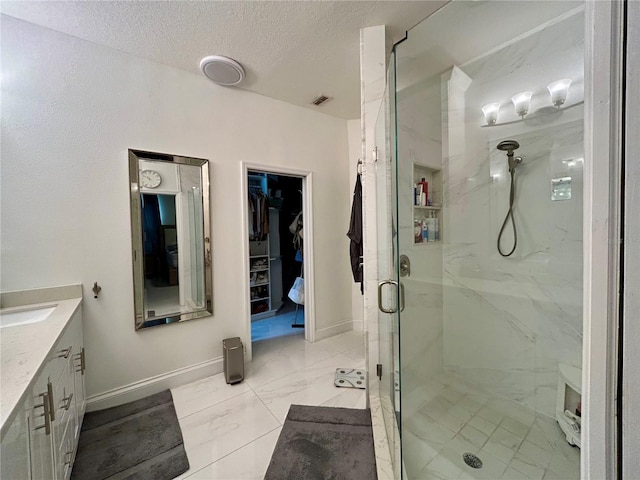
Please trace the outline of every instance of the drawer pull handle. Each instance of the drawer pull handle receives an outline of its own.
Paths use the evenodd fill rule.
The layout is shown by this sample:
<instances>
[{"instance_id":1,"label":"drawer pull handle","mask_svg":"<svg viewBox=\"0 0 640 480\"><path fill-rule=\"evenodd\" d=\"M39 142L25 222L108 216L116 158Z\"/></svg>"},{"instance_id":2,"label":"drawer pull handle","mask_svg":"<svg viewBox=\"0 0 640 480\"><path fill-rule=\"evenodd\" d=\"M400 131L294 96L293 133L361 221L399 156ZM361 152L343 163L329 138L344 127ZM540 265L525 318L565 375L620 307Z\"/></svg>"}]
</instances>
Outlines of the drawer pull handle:
<instances>
[{"instance_id":1,"label":"drawer pull handle","mask_svg":"<svg viewBox=\"0 0 640 480\"><path fill-rule=\"evenodd\" d=\"M72 393L68 396L70 397L63 398L64 403L65 401L64 407L63 405L64 410L68 410L71 404L71 402L73 397L73 393Z\"/></svg>"},{"instance_id":2,"label":"drawer pull handle","mask_svg":"<svg viewBox=\"0 0 640 480\"><path fill-rule=\"evenodd\" d=\"M58 352L57 358L63 358L67 359L69 356L72 350L72 346Z\"/></svg>"},{"instance_id":3,"label":"drawer pull handle","mask_svg":"<svg viewBox=\"0 0 640 480\"><path fill-rule=\"evenodd\" d=\"M47 385L47 396L49 404L49 416L51 420L51 421L55 421L55 404L53 394L53 386L51 382L49 381Z\"/></svg>"},{"instance_id":4,"label":"drawer pull handle","mask_svg":"<svg viewBox=\"0 0 640 480\"><path fill-rule=\"evenodd\" d=\"M43 407L44 411L40 416L44 417L44 421L45 421L44 425L35 428L34 430L44 429L46 435L50 435L51 431L50 405L48 397L48 393L43 393L38 396L42 397L42 404L34 405L34 409L37 408Z\"/></svg>"},{"instance_id":5,"label":"drawer pull handle","mask_svg":"<svg viewBox=\"0 0 640 480\"><path fill-rule=\"evenodd\" d=\"M79 360L80 364L75 366L78 367L75 371L77 372L81 372L82 376L83 375L86 368L85 361L85 352L84 347L82 347L81 352L77 354L76 355L77 360Z\"/></svg>"},{"instance_id":6,"label":"drawer pull handle","mask_svg":"<svg viewBox=\"0 0 640 480\"><path fill-rule=\"evenodd\" d=\"M82 372L82 352L81 352L74 355L74 360L75 372ZM78 363L76 363L76 361L77 359Z\"/></svg>"}]
</instances>

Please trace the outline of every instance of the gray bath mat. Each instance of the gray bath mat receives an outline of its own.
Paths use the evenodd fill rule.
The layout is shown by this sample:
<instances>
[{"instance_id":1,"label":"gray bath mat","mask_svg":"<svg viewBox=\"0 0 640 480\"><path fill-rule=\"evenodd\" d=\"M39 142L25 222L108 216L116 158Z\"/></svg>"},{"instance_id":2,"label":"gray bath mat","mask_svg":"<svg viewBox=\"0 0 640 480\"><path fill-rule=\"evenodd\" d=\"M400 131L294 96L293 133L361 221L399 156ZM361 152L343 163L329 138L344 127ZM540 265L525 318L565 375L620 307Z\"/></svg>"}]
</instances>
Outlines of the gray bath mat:
<instances>
[{"instance_id":1,"label":"gray bath mat","mask_svg":"<svg viewBox=\"0 0 640 480\"><path fill-rule=\"evenodd\" d=\"M365 381L365 373L364 369L337 368L335 374L334 381L334 385L340 387L346 387L364 389L366 388Z\"/></svg>"},{"instance_id":2,"label":"gray bath mat","mask_svg":"<svg viewBox=\"0 0 640 480\"><path fill-rule=\"evenodd\" d=\"M95 412L88 412L84 418L78 449L71 476L71 480L170 480L190 469L184 446L181 432L170 391L166 391L126 404Z\"/></svg>"},{"instance_id":3,"label":"gray bath mat","mask_svg":"<svg viewBox=\"0 0 640 480\"><path fill-rule=\"evenodd\" d=\"M264 480L331 480L335 479L346 480L376 480L377 478L370 410L292 405L289 410L287 417L279 437Z\"/></svg>"}]
</instances>

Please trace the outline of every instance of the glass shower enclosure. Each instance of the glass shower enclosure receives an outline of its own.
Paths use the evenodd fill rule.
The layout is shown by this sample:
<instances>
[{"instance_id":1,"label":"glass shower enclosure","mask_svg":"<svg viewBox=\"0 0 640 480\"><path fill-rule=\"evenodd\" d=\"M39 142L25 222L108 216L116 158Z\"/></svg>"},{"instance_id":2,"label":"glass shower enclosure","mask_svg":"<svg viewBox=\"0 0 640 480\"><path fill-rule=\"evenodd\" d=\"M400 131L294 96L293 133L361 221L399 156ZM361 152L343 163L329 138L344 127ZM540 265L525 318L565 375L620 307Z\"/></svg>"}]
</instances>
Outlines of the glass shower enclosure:
<instances>
[{"instance_id":1,"label":"glass shower enclosure","mask_svg":"<svg viewBox=\"0 0 640 480\"><path fill-rule=\"evenodd\" d=\"M395 45L390 64L388 90L376 130L377 166L380 359L384 364L381 389L388 406L385 421L394 463L407 479L579 479L581 395L582 311L582 231L584 39L584 6L582 2L454 1L410 30L405 40Z\"/></svg>"}]
</instances>

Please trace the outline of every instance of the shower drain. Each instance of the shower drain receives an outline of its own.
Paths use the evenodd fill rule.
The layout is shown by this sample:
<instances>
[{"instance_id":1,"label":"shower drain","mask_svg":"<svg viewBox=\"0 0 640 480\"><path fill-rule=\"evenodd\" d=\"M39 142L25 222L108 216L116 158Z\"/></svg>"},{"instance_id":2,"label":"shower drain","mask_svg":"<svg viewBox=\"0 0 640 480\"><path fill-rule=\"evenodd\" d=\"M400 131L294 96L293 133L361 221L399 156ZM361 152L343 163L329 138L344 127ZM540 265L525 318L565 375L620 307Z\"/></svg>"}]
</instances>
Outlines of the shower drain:
<instances>
[{"instance_id":1,"label":"shower drain","mask_svg":"<svg viewBox=\"0 0 640 480\"><path fill-rule=\"evenodd\" d=\"M475 469L480 469L483 465L483 464L480 458L474 454L470 453L464 453L463 455L463 459L466 464L471 467Z\"/></svg>"}]
</instances>

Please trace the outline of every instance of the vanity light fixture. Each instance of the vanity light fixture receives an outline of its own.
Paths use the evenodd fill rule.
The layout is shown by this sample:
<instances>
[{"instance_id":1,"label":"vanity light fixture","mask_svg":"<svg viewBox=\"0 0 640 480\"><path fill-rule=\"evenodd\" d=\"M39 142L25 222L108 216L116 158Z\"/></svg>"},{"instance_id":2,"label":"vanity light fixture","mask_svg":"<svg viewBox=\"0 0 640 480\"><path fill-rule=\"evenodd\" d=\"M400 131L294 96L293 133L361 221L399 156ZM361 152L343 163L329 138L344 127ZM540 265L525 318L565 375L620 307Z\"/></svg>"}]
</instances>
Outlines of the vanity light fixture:
<instances>
[{"instance_id":1,"label":"vanity light fixture","mask_svg":"<svg viewBox=\"0 0 640 480\"><path fill-rule=\"evenodd\" d=\"M233 86L238 84L245 78L245 71L241 64L234 60L224 56L214 55L203 58L200 63L200 68L205 76L215 83L224 86Z\"/></svg>"},{"instance_id":2,"label":"vanity light fixture","mask_svg":"<svg viewBox=\"0 0 640 480\"><path fill-rule=\"evenodd\" d=\"M565 104L572 81L571 79L567 78L555 81L547 85L548 90L551 98L551 102L558 110ZM514 121L520 122L524 120L525 116L529 113L533 91L524 91L512 96L511 100L514 106L515 112L522 119ZM483 106L482 110L486 122L486 126L496 126L497 118L501 103L491 103ZM534 112L534 115L544 115L550 113L544 109ZM574 102L573 104L565 108L569 108L576 105L582 104L584 102ZM509 121L506 123L513 123L513 121Z\"/></svg>"},{"instance_id":3,"label":"vanity light fixture","mask_svg":"<svg viewBox=\"0 0 640 480\"><path fill-rule=\"evenodd\" d=\"M550 83L547 87L551 97L551 103L558 108L565 103L568 93L569 88L571 84L571 79L562 79L557 81Z\"/></svg>"},{"instance_id":4,"label":"vanity light fixture","mask_svg":"<svg viewBox=\"0 0 640 480\"><path fill-rule=\"evenodd\" d=\"M528 113L530 105L531 98L533 93L532 91L526 91L514 95L511 99L514 105L516 113L522 118Z\"/></svg>"},{"instance_id":5,"label":"vanity light fixture","mask_svg":"<svg viewBox=\"0 0 640 480\"><path fill-rule=\"evenodd\" d=\"M484 115L487 125L493 125L496 123L498 114L500 107L500 103L490 103L482 107L482 111Z\"/></svg>"}]
</instances>

